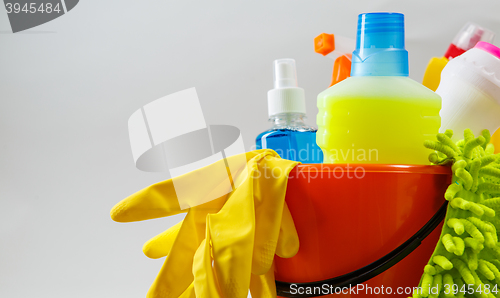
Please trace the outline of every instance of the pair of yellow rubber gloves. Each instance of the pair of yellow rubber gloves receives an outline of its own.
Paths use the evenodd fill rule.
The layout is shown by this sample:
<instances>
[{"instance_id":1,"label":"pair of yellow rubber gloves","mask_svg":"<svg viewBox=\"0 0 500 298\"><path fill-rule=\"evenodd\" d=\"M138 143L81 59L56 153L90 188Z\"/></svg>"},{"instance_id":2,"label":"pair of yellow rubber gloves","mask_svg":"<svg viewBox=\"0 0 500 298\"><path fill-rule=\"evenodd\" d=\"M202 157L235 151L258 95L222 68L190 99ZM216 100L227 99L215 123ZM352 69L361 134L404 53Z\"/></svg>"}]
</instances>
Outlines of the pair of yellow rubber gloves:
<instances>
[{"instance_id":1,"label":"pair of yellow rubber gloves","mask_svg":"<svg viewBox=\"0 0 500 298\"><path fill-rule=\"evenodd\" d=\"M299 246L298 236L290 213L285 201L285 196L289 173L298 163L280 158L276 152L266 149L244 153L247 163L240 168L231 183L239 186L227 194L206 203L184 210L180 209L174 187L174 182L186 182L195 177L209 177L203 184L216 191L229 176L210 172L211 165L184 175L152 185L124 199L111 210L111 218L118 222L132 222L164 217L187 212L184 220L148 241L143 248L144 253L151 258L166 257L165 262L148 293L147 298L187 297L234 298L247 298L249 289L253 298L276 297L273 260L275 254L284 258L290 258L298 252ZM190 195L194 201L203 202L203 198L208 195L197 190L198 186L193 184ZM227 158L227 164L231 164L231 158L243 158L237 155Z\"/></svg>"}]
</instances>

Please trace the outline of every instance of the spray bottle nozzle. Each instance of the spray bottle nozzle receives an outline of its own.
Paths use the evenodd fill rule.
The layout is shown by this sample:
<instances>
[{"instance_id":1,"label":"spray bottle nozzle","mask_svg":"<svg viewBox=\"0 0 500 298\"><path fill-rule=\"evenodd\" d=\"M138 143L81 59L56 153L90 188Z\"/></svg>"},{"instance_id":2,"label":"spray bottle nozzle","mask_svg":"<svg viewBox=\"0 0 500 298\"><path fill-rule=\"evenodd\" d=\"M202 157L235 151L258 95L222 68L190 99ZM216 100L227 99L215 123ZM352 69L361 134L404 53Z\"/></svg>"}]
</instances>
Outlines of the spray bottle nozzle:
<instances>
[{"instance_id":1,"label":"spray bottle nozzle","mask_svg":"<svg viewBox=\"0 0 500 298\"><path fill-rule=\"evenodd\" d=\"M298 87L297 79L296 70L295 60L291 59L279 59L274 61L274 88L276 89L280 88L293 87Z\"/></svg>"},{"instance_id":2,"label":"spray bottle nozzle","mask_svg":"<svg viewBox=\"0 0 500 298\"><path fill-rule=\"evenodd\" d=\"M355 40L350 38L345 37L338 35L323 33L319 35L314 39L315 52L322 54L323 56L327 56L333 59L335 59L341 56L348 56L352 53L355 48Z\"/></svg>"},{"instance_id":3,"label":"spray bottle nozzle","mask_svg":"<svg viewBox=\"0 0 500 298\"><path fill-rule=\"evenodd\" d=\"M332 34L322 33L315 38L314 41L315 52L319 53L335 60L330 87L339 82L349 77L351 70L351 66L352 52L355 48L355 40L350 38Z\"/></svg>"}]
</instances>

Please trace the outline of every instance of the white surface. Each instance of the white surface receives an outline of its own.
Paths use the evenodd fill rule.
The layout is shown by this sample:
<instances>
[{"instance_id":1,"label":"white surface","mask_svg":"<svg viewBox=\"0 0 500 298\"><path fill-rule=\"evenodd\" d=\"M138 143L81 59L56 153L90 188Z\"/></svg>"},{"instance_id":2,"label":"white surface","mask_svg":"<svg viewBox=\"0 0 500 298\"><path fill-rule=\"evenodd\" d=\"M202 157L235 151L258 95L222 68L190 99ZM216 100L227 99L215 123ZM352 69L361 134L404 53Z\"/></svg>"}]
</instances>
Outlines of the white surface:
<instances>
[{"instance_id":1,"label":"white surface","mask_svg":"<svg viewBox=\"0 0 500 298\"><path fill-rule=\"evenodd\" d=\"M145 115L151 134L154 145L158 145L170 139L201 129L206 128L206 124L200 103L195 88L191 88L165 96L145 105L144 108Z\"/></svg>"},{"instance_id":2,"label":"white surface","mask_svg":"<svg viewBox=\"0 0 500 298\"><path fill-rule=\"evenodd\" d=\"M140 108L131 115L128 121L128 127L131 150L133 158L136 163L140 156L146 152L153 147L152 141L149 135L150 133L146 124L143 113L143 108Z\"/></svg>"},{"instance_id":3,"label":"white surface","mask_svg":"<svg viewBox=\"0 0 500 298\"><path fill-rule=\"evenodd\" d=\"M144 173L135 168L128 137L127 122L132 113L155 99L193 86L197 89L207 124L225 124L240 127L247 148L251 147L257 134L267 129L267 91L272 88L272 60L284 57L296 58L300 85L305 89L309 123L314 124L317 111L315 96L330 84L333 61L313 52L313 38L324 31L354 38L358 13L374 11L398 11L406 14L406 47L410 53L410 76L420 82L427 62L433 56L442 56L458 30L469 20L500 33L500 2L491 0L389 1L318 1L252 1L113 1L83 0L66 15L23 33L12 34L5 11L0 7L0 95L2 106L0 110L0 297L75 298L144 297L162 264L162 260L149 260L140 252L143 243L179 220L182 216L139 223L119 224L111 221L108 210L127 195L163 178L163 174Z\"/></svg>"}]
</instances>

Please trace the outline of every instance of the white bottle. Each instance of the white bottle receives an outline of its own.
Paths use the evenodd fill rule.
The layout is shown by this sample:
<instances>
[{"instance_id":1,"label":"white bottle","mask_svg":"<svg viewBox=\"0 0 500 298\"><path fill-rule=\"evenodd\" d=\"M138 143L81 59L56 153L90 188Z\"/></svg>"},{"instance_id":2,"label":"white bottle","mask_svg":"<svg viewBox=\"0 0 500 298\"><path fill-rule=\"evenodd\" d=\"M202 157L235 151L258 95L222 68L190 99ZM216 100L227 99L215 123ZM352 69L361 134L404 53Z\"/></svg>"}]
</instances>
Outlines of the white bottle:
<instances>
[{"instance_id":1,"label":"white bottle","mask_svg":"<svg viewBox=\"0 0 500 298\"><path fill-rule=\"evenodd\" d=\"M441 122L440 133L452 128L454 134L453 139L457 140L463 138L462 134L465 129L470 128L477 137L483 129L487 129L493 134L500 126L500 48L486 42L479 42L476 46L463 54L451 60L442 71L440 84L436 92L442 97Z\"/></svg>"}]
</instances>

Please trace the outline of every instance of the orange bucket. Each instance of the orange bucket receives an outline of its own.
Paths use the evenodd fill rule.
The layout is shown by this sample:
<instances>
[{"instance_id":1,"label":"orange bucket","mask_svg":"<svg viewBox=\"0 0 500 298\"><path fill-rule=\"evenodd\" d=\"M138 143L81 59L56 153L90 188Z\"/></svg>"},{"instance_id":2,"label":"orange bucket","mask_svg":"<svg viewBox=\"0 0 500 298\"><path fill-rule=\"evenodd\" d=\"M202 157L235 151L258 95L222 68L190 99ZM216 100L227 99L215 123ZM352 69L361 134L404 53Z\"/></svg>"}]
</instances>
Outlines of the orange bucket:
<instances>
[{"instance_id":1,"label":"orange bucket","mask_svg":"<svg viewBox=\"0 0 500 298\"><path fill-rule=\"evenodd\" d=\"M325 284L324 281L335 278L352 287L342 288L342 295L371 296L390 294L402 297L412 296L408 289L416 287L439 238L445 211L444 193L451 181L451 168L443 166L416 165L334 164L306 164L297 166L290 174L287 188L286 201L293 217L300 240L300 249L296 256L289 259L275 258L275 274L279 297L314 297L339 293L341 288L315 289L311 287Z\"/></svg>"}]
</instances>

